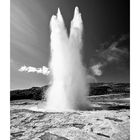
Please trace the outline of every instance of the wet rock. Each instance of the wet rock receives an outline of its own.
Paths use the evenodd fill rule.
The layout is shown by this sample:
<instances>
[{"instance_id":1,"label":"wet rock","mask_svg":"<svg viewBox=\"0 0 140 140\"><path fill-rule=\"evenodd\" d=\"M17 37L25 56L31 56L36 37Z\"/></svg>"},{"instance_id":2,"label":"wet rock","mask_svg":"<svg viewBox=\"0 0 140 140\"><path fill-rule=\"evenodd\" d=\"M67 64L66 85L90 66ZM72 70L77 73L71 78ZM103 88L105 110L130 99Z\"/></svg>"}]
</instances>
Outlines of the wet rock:
<instances>
[{"instance_id":1,"label":"wet rock","mask_svg":"<svg viewBox=\"0 0 140 140\"><path fill-rule=\"evenodd\" d=\"M42 140L70 140L64 137L59 136L54 134L52 134L48 132L46 133L40 137L38 137Z\"/></svg>"},{"instance_id":2,"label":"wet rock","mask_svg":"<svg viewBox=\"0 0 140 140\"><path fill-rule=\"evenodd\" d=\"M18 131L20 132L11 133L12 136L15 137L21 137L23 135L24 131Z\"/></svg>"},{"instance_id":3,"label":"wet rock","mask_svg":"<svg viewBox=\"0 0 140 140\"><path fill-rule=\"evenodd\" d=\"M123 122L123 120L118 119L109 117L105 117L105 119L113 120L114 121L119 122Z\"/></svg>"},{"instance_id":4,"label":"wet rock","mask_svg":"<svg viewBox=\"0 0 140 140\"><path fill-rule=\"evenodd\" d=\"M130 136L130 113L129 109L115 110L105 110L105 109L93 111L84 111L64 112L60 112L34 111L30 109L30 104L36 105L39 101L29 101L24 101L17 101L11 105L11 127L10 125L11 131L11 140L19 140L17 139L24 140L60 140L68 140L66 139L73 140L129 140ZM109 102L105 103L106 102L102 102L102 104L106 104L109 105ZM17 103L19 104L20 102L23 104L21 105L17 105ZM96 102L92 105L96 106ZM25 105L24 102L29 102ZM101 104L101 100L100 103Z\"/></svg>"},{"instance_id":5,"label":"wet rock","mask_svg":"<svg viewBox=\"0 0 140 140\"><path fill-rule=\"evenodd\" d=\"M100 133L97 133L97 135L105 137L110 138L110 136Z\"/></svg>"}]
</instances>

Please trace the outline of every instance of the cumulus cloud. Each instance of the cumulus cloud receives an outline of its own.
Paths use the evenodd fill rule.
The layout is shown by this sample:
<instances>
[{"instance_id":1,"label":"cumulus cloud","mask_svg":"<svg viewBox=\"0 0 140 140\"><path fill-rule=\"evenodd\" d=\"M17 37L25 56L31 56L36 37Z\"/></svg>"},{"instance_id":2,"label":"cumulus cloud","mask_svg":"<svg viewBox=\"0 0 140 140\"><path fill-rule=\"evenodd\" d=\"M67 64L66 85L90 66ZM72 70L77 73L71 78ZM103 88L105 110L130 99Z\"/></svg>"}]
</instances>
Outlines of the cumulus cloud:
<instances>
[{"instance_id":1,"label":"cumulus cloud","mask_svg":"<svg viewBox=\"0 0 140 140\"><path fill-rule=\"evenodd\" d=\"M97 63L99 64L94 65L91 67L93 74L97 76L101 76L102 74L102 72L100 68L103 66L101 63Z\"/></svg>"},{"instance_id":2,"label":"cumulus cloud","mask_svg":"<svg viewBox=\"0 0 140 140\"><path fill-rule=\"evenodd\" d=\"M51 72L50 71L46 66L44 66L41 68L37 68L30 66L28 67L24 65L25 66L23 66L19 69L17 70L21 72L26 72L31 73L29 72L35 73L33 72L40 74L47 75Z\"/></svg>"}]
</instances>

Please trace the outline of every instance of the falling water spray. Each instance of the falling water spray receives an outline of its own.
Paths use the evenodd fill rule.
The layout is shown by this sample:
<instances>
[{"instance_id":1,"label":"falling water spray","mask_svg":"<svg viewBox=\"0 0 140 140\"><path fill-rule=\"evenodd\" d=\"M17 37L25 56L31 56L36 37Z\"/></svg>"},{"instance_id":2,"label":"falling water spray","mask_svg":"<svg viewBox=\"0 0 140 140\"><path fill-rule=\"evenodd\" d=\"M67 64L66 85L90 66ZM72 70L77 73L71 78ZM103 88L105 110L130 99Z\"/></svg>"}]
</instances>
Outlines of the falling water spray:
<instances>
[{"instance_id":1,"label":"falling water spray","mask_svg":"<svg viewBox=\"0 0 140 140\"><path fill-rule=\"evenodd\" d=\"M89 103L86 97L88 94L88 88L86 72L85 68L82 63L82 57L81 53L82 45L83 21L82 23L81 13L79 13L79 11L78 7L76 7L74 12L74 16L71 22L70 33L69 37L66 29L63 18L59 9L58 8L57 15L53 15L50 21L50 26L51 32L50 39L51 55L50 66L52 77L52 84L46 94L47 98L47 102L46 109L50 111L57 111L78 110L85 109L89 107Z\"/></svg>"}]
</instances>

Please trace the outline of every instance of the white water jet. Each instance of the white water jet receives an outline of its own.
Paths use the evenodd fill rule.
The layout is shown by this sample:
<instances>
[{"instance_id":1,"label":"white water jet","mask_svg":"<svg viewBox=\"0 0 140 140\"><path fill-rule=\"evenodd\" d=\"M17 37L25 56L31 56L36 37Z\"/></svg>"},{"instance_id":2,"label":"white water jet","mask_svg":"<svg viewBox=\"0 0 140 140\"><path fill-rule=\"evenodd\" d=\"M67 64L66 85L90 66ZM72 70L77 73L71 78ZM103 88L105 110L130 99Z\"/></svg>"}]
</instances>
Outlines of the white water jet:
<instances>
[{"instance_id":1,"label":"white water jet","mask_svg":"<svg viewBox=\"0 0 140 140\"><path fill-rule=\"evenodd\" d=\"M57 16L53 15L50 22L51 34L50 38L51 56L50 66L52 77L52 84L46 94L47 98L47 102L46 109L50 111L61 111L76 110L80 110L87 109L90 105L86 97L88 94L88 85L86 73L86 70L82 63L82 58L81 54L82 44L83 22L82 23L81 13L79 13L79 11L78 7L76 7L74 12L74 16L71 22L70 33L69 37L68 35L65 26L63 18L59 9L58 8Z\"/></svg>"}]
</instances>

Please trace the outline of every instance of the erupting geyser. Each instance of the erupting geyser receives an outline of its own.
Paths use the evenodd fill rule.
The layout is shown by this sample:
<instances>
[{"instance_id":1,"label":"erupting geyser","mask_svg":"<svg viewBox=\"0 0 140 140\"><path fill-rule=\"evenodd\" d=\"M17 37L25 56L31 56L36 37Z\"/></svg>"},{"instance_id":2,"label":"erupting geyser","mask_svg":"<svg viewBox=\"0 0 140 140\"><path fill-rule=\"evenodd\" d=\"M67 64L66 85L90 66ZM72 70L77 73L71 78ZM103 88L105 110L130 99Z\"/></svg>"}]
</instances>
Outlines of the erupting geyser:
<instances>
[{"instance_id":1,"label":"erupting geyser","mask_svg":"<svg viewBox=\"0 0 140 140\"><path fill-rule=\"evenodd\" d=\"M68 35L65 26L63 18L59 9L58 8L57 16L53 15L50 22L51 34L50 38L51 40L50 44L51 50L51 57L50 66L52 77L52 85L49 89L46 94L47 98L47 110L52 111L57 111L78 110L85 109L89 107L89 103L86 97L88 94L88 86L86 74L86 71L82 63L81 48L82 50L82 41L83 25L81 15L79 11L78 7L76 7L74 12L74 16L71 22L70 33L69 37Z\"/></svg>"}]
</instances>

